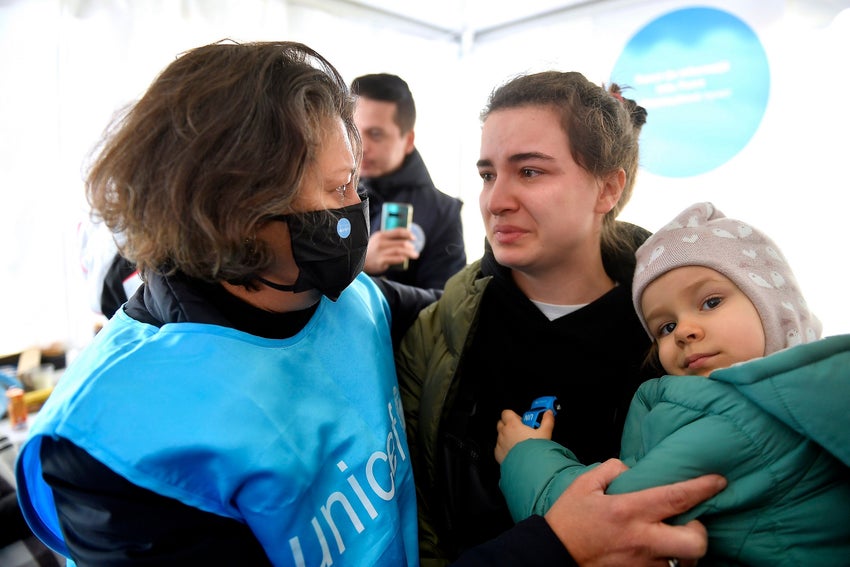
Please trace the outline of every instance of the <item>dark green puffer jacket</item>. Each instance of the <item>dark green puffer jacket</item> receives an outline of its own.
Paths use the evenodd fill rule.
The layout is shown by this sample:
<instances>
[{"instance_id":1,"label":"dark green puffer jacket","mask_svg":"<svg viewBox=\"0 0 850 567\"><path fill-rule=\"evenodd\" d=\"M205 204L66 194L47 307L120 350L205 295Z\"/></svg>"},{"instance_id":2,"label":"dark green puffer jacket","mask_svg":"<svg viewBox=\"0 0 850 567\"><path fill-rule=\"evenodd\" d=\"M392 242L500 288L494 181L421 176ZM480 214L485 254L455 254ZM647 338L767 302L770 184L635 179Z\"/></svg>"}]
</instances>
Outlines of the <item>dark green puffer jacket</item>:
<instances>
[{"instance_id":1,"label":"dark green puffer jacket","mask_svg":"<svg viewBox=\"0 0 850 567\"><path fill-rule=\"evenodd\" d=\"M396 360L411 455L419 455L419 461L414 461L414 473L419 505L420 552L424 566L445 565L448 561L440 559L438 536L431 520L432 512L427 509L428 498L422 496L423 487L435 484L434 473L437 467L438 433L446 398L451 390L466 338L474 332L478 309L484 292L492 277L481 277L480 268L481 260L477 260L450 279L441 300L451 306L452 325L447 325L442 317L434 316L439 306L439 301L423 309L418 321L419 327L406 335L401 348L397 351ZM437 376L444 382L431 388L423 388L423 384L413 377L418 376ZM418 352L429 352L437 341L441 356L426 361ZM420 429L425 438L421 442L418 433Z\"/></svg>"}]
</instances>

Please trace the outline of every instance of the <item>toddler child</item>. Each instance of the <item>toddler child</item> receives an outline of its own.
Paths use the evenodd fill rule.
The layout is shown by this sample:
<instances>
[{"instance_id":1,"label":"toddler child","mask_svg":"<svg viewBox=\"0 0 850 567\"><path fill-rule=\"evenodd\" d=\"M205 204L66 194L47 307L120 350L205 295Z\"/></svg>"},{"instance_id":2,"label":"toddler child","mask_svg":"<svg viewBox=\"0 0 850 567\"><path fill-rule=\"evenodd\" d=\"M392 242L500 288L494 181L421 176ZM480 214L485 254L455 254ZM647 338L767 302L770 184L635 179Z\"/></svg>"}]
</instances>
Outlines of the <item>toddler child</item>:
<instances>
[{"instance_id":1,"label":"toddler child","mask_svg":"<svg viewBox=\"0 0 850 567\"><path fill-rule=\"evenodd\" d=\"M608 493L630 492L711 473L723 474L729 482L726 490L671 522L683 524L697 517L708 529L709 550L701 564L792 565L850 565L850 411L850 334L820 339L821 325L808 309L788 264L776 245L760 231L741 221L727 218L710 203L699 203L688 208L639 247L632 293L637 314L653 341L653 353L668 375L642 384L632 400L622 439L621 458L630 467L609 486ZM555 418L547 412L539 429L528 428L512 410L503 411L495 457L502 464L500 485L515 520L544 513L571 482L590 467L580 464L569 450L550 440Z\"/></svg>"}]
</instances>

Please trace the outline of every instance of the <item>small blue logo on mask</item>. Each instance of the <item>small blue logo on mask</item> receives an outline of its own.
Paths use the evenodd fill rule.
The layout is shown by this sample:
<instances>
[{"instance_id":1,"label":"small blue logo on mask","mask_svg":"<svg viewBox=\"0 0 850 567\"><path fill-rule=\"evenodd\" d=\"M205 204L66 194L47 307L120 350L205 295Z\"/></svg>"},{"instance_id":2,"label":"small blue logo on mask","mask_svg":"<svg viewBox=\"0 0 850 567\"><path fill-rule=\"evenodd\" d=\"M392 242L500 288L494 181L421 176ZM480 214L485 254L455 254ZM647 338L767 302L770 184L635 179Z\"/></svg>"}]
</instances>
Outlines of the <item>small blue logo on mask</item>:
<instances>
[{"instance_id":1,"label":"small blue logo on mask","mask_svg":"<svg viewBox=\"0 0 850 567\"><path fill-rule=\"evenodd\" d=\"M337 224L337 232L340 237L344 239L348 237L351 233L351 224L348 218L340 218Z\"/></svg>"}]
</instances>

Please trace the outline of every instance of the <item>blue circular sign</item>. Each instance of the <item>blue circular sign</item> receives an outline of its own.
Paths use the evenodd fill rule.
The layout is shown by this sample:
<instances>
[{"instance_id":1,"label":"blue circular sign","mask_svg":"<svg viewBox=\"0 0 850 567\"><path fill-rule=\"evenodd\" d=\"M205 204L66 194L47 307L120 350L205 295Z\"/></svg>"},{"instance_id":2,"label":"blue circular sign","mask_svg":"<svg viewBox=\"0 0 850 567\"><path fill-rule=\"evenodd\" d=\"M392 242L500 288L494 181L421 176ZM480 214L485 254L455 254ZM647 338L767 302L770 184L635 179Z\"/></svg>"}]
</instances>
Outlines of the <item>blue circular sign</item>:
<instances>
[{"instance_id":1,"label":"blue circular sign","mask_svg":"<svg viewBox=\"0 0 850 567\"><path fill-rule=\"evenodd\" d=\"M666 177L686 177L702 174L727 162L745 147L757 130L764 115L769 95L770 75L766 52L753 30L736 16L718 9L699 7L673 11L656 19L637 32L629 41L613 69L611 80L625 88L624 96L635 100L649 112L641 134L641 165L648 171Z\"/></svg>"}]
</instances>

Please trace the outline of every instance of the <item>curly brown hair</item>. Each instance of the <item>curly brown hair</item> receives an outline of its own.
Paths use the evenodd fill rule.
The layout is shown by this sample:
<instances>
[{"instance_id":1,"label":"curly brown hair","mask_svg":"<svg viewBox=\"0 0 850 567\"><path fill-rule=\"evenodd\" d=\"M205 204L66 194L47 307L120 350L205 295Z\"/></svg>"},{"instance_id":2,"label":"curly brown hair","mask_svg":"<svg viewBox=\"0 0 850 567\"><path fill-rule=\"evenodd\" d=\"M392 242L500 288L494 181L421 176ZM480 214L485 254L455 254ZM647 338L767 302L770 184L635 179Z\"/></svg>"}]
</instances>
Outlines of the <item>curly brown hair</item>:
<instances>
[{"instance_id":1,"label":"curly brown hair","mask_svg":"<svg viewBox=\"0 0 850 567\"><path fill-rule=\"evenodd\" d=\"M240 280L268 267L271 259L269 251L253 237L259 225L274 215L289 213L305 173L310 170L329 120L342 119L359 164L362 146L353 118L353 98L339 72L322 56L304 44L293 42L270 42L238 43L226 40L187 51L165 68L138 102L117 115L103 137L87 177L87 197L93 209L111 229L127 238L120 252L144 273L151 271L167 274L178 272L207 281Z\"/></svg>"},{"instance_id":2,"label":"curly brown hair","mask_svg":"<svg viewBox=\"0 0 850 567\"><path fill-rule=\"evenodd\" d=\"M593 175L600 177L623 168L626 175L625 186L619 201L604 218L602 232L602 246L614 250L631 253L633 236L623 232L622 224L614 222L631 197L638 168L639 151L638 138L647 116L646 110L634 101L622 97L620 85L612 84L607 88L594 84L579 72L544 71L515 77L493 91L480 117L483 122L494 111L525 106L549 106L561 116L561 126L567 136L572 157L578 165Z\"/></svg>"}]
</instances>

